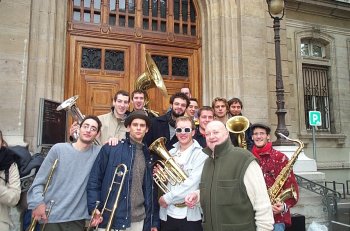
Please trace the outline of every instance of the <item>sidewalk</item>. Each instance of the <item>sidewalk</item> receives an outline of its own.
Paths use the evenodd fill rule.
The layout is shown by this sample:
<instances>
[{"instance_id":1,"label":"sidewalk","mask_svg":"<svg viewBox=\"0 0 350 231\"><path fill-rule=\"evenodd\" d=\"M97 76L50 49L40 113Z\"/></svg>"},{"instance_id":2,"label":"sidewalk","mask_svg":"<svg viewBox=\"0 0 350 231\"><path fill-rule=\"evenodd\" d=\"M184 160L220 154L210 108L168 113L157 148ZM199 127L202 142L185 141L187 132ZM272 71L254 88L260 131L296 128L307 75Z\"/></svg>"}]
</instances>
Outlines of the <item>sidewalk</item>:
<instances>
[{"instance_id":1,"label":"sidewalk","mask_svg":"<svg viewBox=\"0 0 350 231\"><path fill-rule=\"evenodd\" d=\"M338 202L338 212L335 216L331 221L329 229L331 231L350 231L350 200L348 197L347 199L343 199Z\"/></svg>"}]
</instances>

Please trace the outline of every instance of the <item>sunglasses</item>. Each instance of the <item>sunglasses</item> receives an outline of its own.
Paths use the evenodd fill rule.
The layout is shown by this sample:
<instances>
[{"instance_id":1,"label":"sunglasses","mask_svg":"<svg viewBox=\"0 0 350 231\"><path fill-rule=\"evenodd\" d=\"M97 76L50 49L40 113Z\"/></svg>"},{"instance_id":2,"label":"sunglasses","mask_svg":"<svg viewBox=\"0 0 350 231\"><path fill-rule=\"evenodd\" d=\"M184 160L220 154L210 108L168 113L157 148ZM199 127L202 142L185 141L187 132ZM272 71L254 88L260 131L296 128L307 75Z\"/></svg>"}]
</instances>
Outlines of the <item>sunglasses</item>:
<instances>
[{"instance_id":1,"label":"sunglasses","mask_svg":"<svg viewBox=\"0 0 350 231\"><path fill-rule=\"evenodd\" d=\"M193 130L189 127L185 127L187 128L176 128L175 131L177 133L189 133Z\"/></svg>"}]
</instances>

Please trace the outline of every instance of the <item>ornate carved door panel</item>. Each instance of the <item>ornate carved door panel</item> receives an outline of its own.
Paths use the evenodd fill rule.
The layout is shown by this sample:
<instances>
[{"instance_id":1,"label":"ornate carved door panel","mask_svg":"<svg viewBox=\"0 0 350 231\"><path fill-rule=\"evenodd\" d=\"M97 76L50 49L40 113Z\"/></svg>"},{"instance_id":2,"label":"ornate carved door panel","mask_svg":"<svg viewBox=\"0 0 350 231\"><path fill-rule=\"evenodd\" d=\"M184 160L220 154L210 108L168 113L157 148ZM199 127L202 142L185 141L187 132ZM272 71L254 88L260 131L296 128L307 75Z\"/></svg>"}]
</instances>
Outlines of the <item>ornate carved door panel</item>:
<instances>
[{"instance_id":1,"label":"ornate carved door panel","mask_svg":"<svg viewBox=\"0 0 350 231\"><path fill-rule=\"evenodd\" d=\"M67 29L68 27L67 64L65 94L66 98L79 94L78 106L84 114L93 114L98 115L108 111L115 93L120 89L133 92L135 79L145 70L145 53L149 52L160 70L170 95L180 90L183 86L190 87L193 96L201 100L200 57L201 53L200 21L197 13L199 8L195 0L68 0ZM153 89L149 91L151 101L150 105L152 109L164 113L169 106L169 99L164 99L159 90Z\"/></svg>"},{"instance_id":2,"label":"ornate carved door panel","mask_svg":"<svg viewBox=\"0 0 350 231\"><path fill-rule=\"evenodd\" d=\"M163 46L151 45L142 44L141 49L141 57L144 57L146 52L150 53L160 71L168 91L169 96L179 91L183 87L190 87L193 96L198 96L201 84L198 77L199 75L199 57L197 49L181 49ZM151 97L150 107L160 112L166 112L169 107L169 98L164 98L159 90L153 89L149 91L150 99ZM142 61L142 69L145 69L145 63Z\"/></svg>"},{"instance_id":3,"label":"ornate carved door panel","mask_svg":"<svg viewBox=\"0 0 350 231\"><path fill-rule=\"evenodd\" d=\"M69 79L66 83L67 94L67 98L73 95L80 95L77 103L82 113L87 114L99 115L105 113L110 110L113 97L118 90L122 90L130 91L132 84L130 76L135 76L135 45L131 43L119 41L102 39L94 39L76 36L71 36L71 40L70 44L73 45L70 50L70 57L67 70Z\"/></svg>"}]
</instances>

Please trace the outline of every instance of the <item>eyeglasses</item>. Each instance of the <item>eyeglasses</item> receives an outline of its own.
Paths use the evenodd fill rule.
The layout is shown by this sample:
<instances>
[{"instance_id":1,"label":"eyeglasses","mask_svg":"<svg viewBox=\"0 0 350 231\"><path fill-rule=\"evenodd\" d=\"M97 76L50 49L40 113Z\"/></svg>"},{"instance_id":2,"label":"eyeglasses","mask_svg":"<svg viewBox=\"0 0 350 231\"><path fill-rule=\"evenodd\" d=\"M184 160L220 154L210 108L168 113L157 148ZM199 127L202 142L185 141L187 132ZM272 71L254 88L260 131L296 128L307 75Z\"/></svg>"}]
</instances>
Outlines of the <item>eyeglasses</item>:
<instances>
[{"instance_id":1,"label":"eyeglasses","mask_svg":"<svg viewBox=\"0 0 350 231\"><path fill-rule=\"evenodd\" d=\"M88 130L93 132L97 132L98 129L96 127L88 125L89 124L84 124L81 126L84 130Z\"/></svg>"},{"instance_id":2,"label":"eyeglasses","mask_svg":"<svg viewBox=\"0 0 350 231\"><path fill-rule=\"evenodd\" d=\"M189 133L193 130L191 128L187 127L185 128L176 128L175 131L177 133Z\"/></svg>"}]
</instances>

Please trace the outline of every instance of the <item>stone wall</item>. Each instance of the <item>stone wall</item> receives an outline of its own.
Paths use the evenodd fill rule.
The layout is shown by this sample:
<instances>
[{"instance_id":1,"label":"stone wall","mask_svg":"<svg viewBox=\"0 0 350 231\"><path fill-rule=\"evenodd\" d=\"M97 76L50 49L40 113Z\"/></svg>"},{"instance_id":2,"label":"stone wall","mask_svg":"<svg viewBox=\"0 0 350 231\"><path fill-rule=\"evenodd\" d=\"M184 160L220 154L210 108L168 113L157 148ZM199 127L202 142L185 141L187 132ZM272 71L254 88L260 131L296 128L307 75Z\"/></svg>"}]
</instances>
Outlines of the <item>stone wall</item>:
<instances>
[{"instance_id":1,"label":"stone wall","mask_svg":"<svg viewBox=\"0 0 350 231\"><path fill-rule=\"evenodd\" d=\"M243 113L254 121L268 121L269 117L268 111L269 107L268 88L266 79L270 72L269 69L270 61L267 57L267 50L271 49L267 42L269 34L272 32L271 26L266 27L266 20L267 16L266 11L267 6L265 1L261 0L241 1L227 0L223 1L211 0L199 1L202 10L203 50L202 64L203 68L203 103L210 106L212 99L218 96L229 98L238 97L242 99L245 105Z\"/></svg>"},{"instance_id":2,"label":"stone wall","mask_svg":"<svg viewBox=\"0 0 350 231\"><path fill-rule=\"evenodd\" d=\"M308 12L304 12L308 9L301 7L305 11L292 9L287 12L286 27L286 32L288 47L288 73L289 77L288 84L294 97L288 98L289 102L288 111L291 107L295 109L293 115L296 119L291 123L295 129L292 130L292 135L302 140L305 144L305 153L308 157L316 159L319 171L327 173L325 177L327 181L335 181L343 183L350 178L350 110L350 67L349 63L350 57L349 41L350 37L350 23L344 24L344 21L350 22L350 18L346 19L334 17L327 15L328 10L324 7L322 12L316 7ZM314 158L313 149L312 135L311 131L306 130L304 114L304 94L302 72L302 64L305 63L328 66L330 98L331 132L316 132L316 154ZM310 37L327 41L329 45L326 51L327 57L318 59L311 59L300 56L300 44L301 38ZM347 12L350 13L350 7Z\"/></svg>"},{"instance_id":3,"label":"stone wall","mask_svg":"<svg viewBox=\"0 0 350 231\"><path fill-rule=\"evenodd\" d=\"M0 91L1 100L0 109L0 128L9 144L24 144L25 122L25 113L27 86L27 73L28 61L29 39L30 17L31 0L19 0L15 1L9 0L2 0L0 3L0 80L1 78Z\"/></svg>"}]
</instances>

